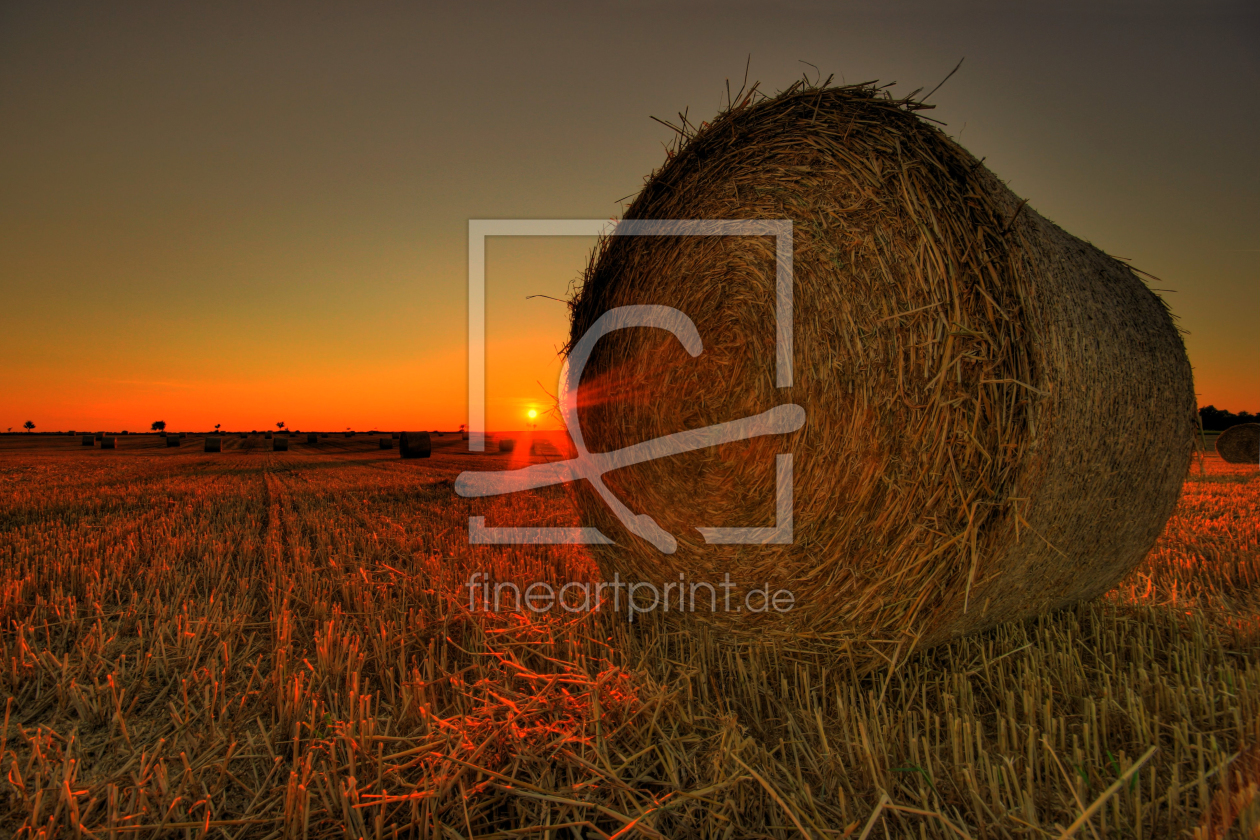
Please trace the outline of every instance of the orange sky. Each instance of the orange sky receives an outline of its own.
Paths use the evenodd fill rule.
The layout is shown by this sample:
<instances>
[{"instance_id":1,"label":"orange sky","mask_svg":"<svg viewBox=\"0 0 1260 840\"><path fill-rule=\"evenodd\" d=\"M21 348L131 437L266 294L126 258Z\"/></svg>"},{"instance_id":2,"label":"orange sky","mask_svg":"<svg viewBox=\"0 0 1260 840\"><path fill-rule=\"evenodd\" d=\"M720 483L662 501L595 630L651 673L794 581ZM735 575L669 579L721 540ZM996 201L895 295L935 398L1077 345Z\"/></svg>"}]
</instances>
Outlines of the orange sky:
<instances>
[{"instance_id":1,"label":"orange sky","mask_svg":"<svg viewBox=\"0 0 1260 840\"><path fill-rule=\"evenodd\" d=\"M912 5L913 15L872 3L779 5L634 2L612 6L479 4L473 10L402 5L3 5L0 16L0 429L32 419L39 429L141 429L162 418L174 428L262 428L284 419L292 428L452 428L466 420L466 237L469 218L609 218L662 160L670 132L650 119L689 107L694 121L711 115L752 56L752 76L773 92L816 64L839 80L896 79L902 92L933 86L965 55L964 67L935 96L934 117L1041 212L1073 233L1155 275L1186 336L1202 404L1260 412L1260 370L1253 341L1260 305L1260 178L1253 147L1260 130L1260 13L1246 4L1135 4L1098 12L1091 6ZM590 240L490 241L487 268L487 415L491 428L521 428L529 406L545 408L560 368L555 350L568 338L565 305L529 294L563 297L584 264Z\"/></svg>"}]
</instances>

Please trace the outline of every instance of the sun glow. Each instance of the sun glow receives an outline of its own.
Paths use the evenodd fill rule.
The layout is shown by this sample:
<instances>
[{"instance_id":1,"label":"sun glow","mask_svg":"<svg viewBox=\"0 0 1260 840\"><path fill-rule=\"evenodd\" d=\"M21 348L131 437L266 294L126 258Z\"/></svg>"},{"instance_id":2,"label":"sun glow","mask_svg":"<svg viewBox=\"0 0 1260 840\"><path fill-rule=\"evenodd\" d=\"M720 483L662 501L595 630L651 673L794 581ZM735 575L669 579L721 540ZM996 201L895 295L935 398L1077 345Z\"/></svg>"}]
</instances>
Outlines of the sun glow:
<instances>
[{"instance_id":1,"label":"sun glow","mask_svg":"<svg viewBox=\"0 0 1260 840\"><path fill-rule=\"evenodd\" d=\"M535 419L537 416L537 412L534 408L527 411L527 416L531 419Z\"/></svg>"}]
</instances>

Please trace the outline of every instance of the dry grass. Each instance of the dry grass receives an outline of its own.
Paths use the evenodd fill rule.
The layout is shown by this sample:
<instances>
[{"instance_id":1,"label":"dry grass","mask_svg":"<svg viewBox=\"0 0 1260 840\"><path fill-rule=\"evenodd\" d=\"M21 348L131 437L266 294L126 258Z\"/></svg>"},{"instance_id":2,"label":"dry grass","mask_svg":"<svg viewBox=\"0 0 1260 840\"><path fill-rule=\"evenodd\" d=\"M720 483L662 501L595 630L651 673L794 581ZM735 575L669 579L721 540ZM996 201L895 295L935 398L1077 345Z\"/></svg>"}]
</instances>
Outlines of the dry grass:
<instances>
[{"instance_id":1,"label":"dry grass","mask_svg":"<svg viewBox=\"0 0 1260 840\"><path fill-rule=\"evenodd\" d=\"M363 438L275 456L256 439L226 441L223 456L151 446L104 456L68 439L0 441L0 706L0 835L26 838L287 837L1042 837L1070 827L1078 837L1191 837L1254 836L1260 768L1260 476L1209 457L1191 475L1181 504L1156 548L1137 571L1102 599L897 660L897 666L859 677L841 652L827 659L782 645L738 650L718 645L701 629L679 633L648 619L629 627L611 615L469 614L464 583L473 570L515 582L593 580L598 572L584 551L558 547L482 548L467 545L467 515L487 515L489 524L574 524L575 515L559 490L486 500L459 500L450 488L457 471L525 463L527 451L471 456L459 440L436 442L431 460L402 462Z\"/></svg>"}]
</instances>

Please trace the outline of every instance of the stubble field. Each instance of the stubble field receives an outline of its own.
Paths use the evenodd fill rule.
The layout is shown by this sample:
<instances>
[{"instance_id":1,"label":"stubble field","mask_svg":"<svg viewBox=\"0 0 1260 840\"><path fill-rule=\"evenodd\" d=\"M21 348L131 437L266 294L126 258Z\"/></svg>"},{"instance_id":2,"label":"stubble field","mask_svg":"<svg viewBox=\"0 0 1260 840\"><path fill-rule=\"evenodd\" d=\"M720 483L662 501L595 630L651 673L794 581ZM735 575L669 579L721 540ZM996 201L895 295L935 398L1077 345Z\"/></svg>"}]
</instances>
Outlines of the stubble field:
<instances>
[{"instance_id":1,"label":"stubble field","mask_svg":"<svg viewBox=\"0 0 1260 840\"><path fill-rule=\"evenodd\" d=\"M575 546L469 547L467 517L485 514L488 524L577 525L573 507L559 488L483 501L459 499L452 488L459 471L526 463L528 446L508 455L469 455L455 435L436 439L433 459L406 462L364 434L271 452L268 440L228 437L223 454L205 454L197 436L167 450L155 436L127 436L113 452L80 446L78 437L0 436L0 836L128 838L537 837L1258 837L1260 829L1260 475L1209 455L1195 463L1177 512L1150 557L1105 598L936 648L869 675L852 674L846 661L775 644L736 651L695 630L648 615L632 626L612 614L470 612L466 582L475 571L518 584L599 580L593 560Z\"/></svg>"}]
</instances>

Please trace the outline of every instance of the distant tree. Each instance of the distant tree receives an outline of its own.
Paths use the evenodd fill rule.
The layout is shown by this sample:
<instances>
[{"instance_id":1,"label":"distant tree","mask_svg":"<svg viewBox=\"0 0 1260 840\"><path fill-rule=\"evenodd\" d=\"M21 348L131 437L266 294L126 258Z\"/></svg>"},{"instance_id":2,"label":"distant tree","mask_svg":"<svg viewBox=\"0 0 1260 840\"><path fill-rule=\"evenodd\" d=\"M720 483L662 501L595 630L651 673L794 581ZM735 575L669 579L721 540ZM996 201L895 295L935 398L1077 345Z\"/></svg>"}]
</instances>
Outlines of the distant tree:
<instances>
[{"instance_id":1,"label":"distant tree","mask_svg":"<svg viewBox=\"0 0 1260 840\"><path fill-rule=\"evenodd\" d=\"M1235 425L1260 422L1260 416L1244 411L1236 414L1227 410L1217 409L1213 404L1199 409L1199 413L1204 431L1223 431Z\"/></svg>"},{"instance_id":2,"label":"distant tree","mask_svg":"<svg viewBox=\"0 0 1260 840\"><path fill-rule=\"evenodd\" d=\"M25 422L23 426L27 431L29 433L35 428L35 424L29 420Z\"/></svg>"},{"instance_id":3,"label":"distant tree","mask_svg":"<svg viewBox=\"0 0 1260 840\"><path fill-rule=\"evenodd\" d=\"M165 430L167 424L163 419L158 421L154 421L151 425L151 430L160 432Z\"/></svg>"},{"instance_id":4,"label":"distant tree","mask_svg":"<svg viewBox=\"0 0 1260 840\"><path fill-rule=\"evenodd\" d=\"M219 431L220 427L221 424L215 424L215 429L216 433Z\"/></svg>"},{"instance_id":5,"label":"distant tree","mask_svg":"<svg viewBox=\"0 0 1260 840\"><path fill-rule=\"evenodd\" d=\"M278 429L283 430L286 424L285 421L277 421L275 425L276 425Z\"/></svg>"}]
</instances>

